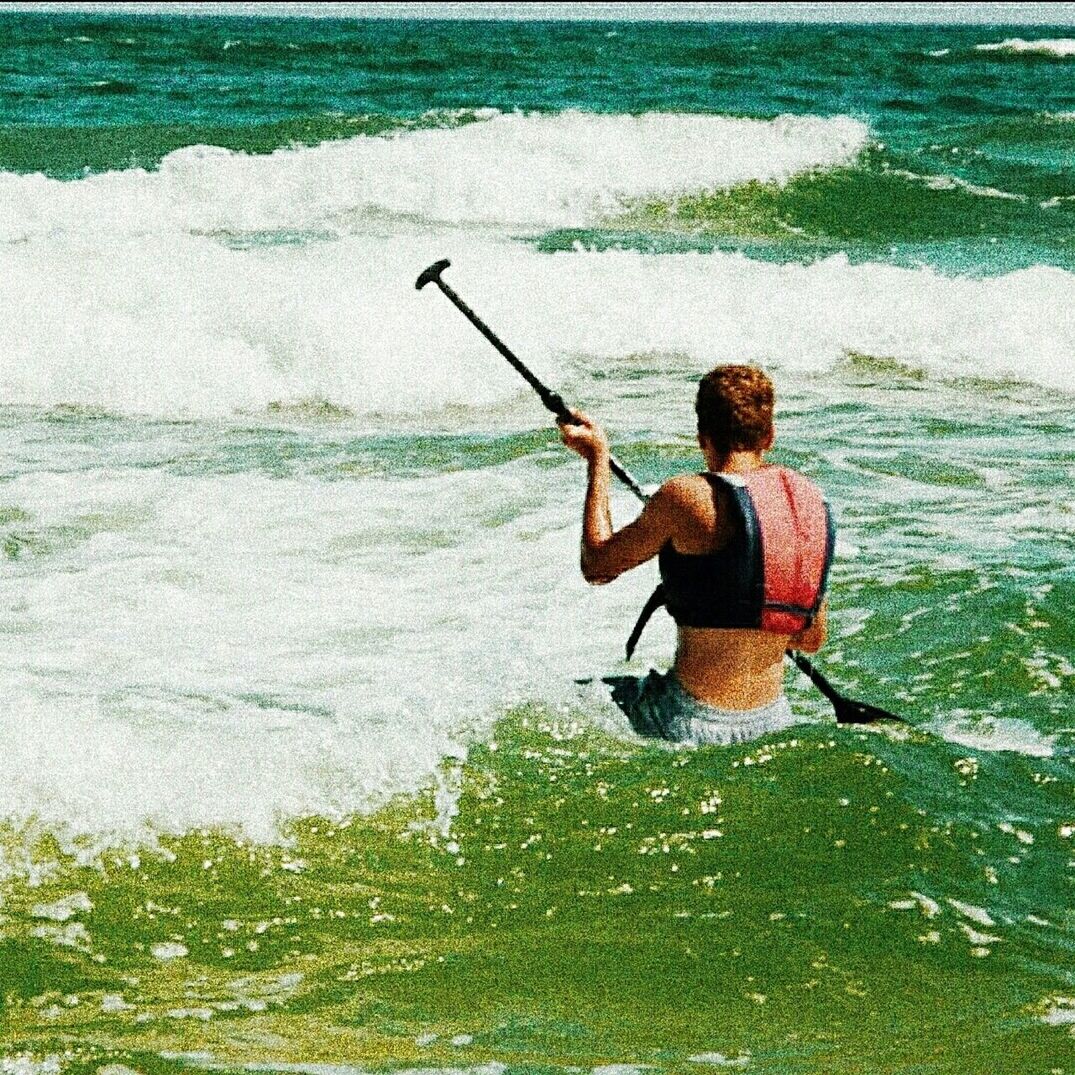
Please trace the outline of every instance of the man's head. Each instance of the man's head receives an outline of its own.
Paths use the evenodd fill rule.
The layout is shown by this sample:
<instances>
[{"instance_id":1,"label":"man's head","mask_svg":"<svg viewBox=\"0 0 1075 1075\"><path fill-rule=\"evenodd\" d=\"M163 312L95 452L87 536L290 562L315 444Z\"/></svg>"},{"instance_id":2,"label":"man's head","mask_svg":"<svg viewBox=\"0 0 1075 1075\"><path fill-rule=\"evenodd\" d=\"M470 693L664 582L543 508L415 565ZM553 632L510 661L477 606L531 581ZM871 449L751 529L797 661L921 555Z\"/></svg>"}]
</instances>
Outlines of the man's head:
<instances>
[{"instance_id":1,"label":"man's head","mask_svg":"<svg viewBox=\"0 0 1075 1075\"><path fill-rule=\"evenodd\" d=\"M707 441L718 457L724 458L736 451L763 451L771 447L774 436L773 416L774 392L772 382L762 370L754 366L729 364L716 367L700 380L696 402L699 440L705 450Z\"/></svg>"}]
</instances>

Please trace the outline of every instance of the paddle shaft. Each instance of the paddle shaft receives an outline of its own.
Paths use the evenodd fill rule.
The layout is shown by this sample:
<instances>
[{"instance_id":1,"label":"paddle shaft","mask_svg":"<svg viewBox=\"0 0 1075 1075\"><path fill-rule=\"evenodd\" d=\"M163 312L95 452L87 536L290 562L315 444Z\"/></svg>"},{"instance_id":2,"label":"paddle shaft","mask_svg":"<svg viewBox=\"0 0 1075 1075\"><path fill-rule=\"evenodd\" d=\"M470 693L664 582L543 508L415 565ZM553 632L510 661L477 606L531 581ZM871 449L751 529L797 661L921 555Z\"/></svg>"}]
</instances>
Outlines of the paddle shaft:
<instances>
[{"instance_id":1,"label":"paddle shaft","mask_svg":"<svg viewBox=\"0 0 1075 1075\"><path fill-rule=\"evenodd\" d=\"M570 423L574 417L562 397L548 388L478 316L442 278L442 272L451 264L447 258L430 265L418 278L415 287L420 290L428 283L434 282L442 292L496 349L536 392L545 406L555 415L558 422ZM834 707L838 722L854 722L845 718L855 711L872 711L884 717L898 720L902 719L886 712L844 697L809 659L799 651L788 650L787 655L829 701ZM641 501L646 502L649 498L636 480L618 460L610 456L610 469Z\"/></svg>"},{"instance_id":2,"label":"paddle shaft","mask_svg":"<svg viewBox=\"0 0 1075 1075\"><path fill-rule=\"evenodd\" d=\"M786 653L800 670L835 707L845 700L826 678L801 651L788 649Z\"/></svg>"},{"instance_id":3,"label":"paddle shaft","mask_svg":"<svg viewBox=\"0 0 1075 1075\"><path fill-rule=\"evenodd\" d=\"M558 423L571 424L574 420L572 413L561 396L547 387L484 322L441 276L441 272L450 264L445 260L437 263L420 276L415 286L419 289L429 282L434 282L443 293L526 381L535 391L547 409L555 415ZM629 472L614 456L610 456L610 469L643 503L649 498Z\"/></svg>"}]
</instances>

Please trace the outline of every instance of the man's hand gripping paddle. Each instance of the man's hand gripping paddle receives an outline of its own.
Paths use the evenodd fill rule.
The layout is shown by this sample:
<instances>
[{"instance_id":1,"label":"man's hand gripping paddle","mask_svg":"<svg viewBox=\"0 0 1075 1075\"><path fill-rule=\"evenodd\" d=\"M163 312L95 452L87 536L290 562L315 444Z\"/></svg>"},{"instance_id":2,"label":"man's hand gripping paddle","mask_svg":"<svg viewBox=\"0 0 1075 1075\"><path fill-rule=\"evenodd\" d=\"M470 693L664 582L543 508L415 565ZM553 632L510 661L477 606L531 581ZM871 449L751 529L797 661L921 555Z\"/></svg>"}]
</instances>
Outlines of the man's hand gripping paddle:
<instances>
[{"instance_id":1,"label":"man's hand gripping paddle","mask_svg":"<svg viewBox=\"0 0 1075 1075\"><path fill-rule=\"evenodd\" d=\"M415 285L418 290L433 282L444 294L527 382L535 391L547 409L555 415L558 422L571 423L572 414L561 396L544 385L520 359L508 348L442 278L443 271L451 265L449 259L442 259L431 265L419 275ZM804 654L789 650L787 654L833 706L838 724L862 724L885 720L904 722L903 718L875 706L848 698L838 691ZM633 477L614 456L610 461L611 471L644 503L649 498Z\"/></svg>"}]
</instances>

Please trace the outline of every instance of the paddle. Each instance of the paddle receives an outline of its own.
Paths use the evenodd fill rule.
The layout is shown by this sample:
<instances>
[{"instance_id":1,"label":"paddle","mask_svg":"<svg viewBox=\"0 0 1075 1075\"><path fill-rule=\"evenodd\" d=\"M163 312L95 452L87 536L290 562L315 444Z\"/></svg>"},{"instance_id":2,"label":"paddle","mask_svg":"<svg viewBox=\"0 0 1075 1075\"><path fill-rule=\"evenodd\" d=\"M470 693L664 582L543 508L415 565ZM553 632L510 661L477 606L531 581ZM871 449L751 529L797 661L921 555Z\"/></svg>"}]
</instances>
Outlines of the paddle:
<instances>
[{"instance_id":1,"label":"paddle","mask_svg":"<svg viewBox=\"0 0 1075 1075\"><path fill-rule=\"evenodd\" d=\"M529 384L558 421L571 421L571 412L560 395L543 384L521 360L511 351L442 278L443 271L451 265L449 259L442 259L431 265L418 276L415 286L418 291L433 282L446 296ZM832 704L835 712L837 723L860 724L883 720L906 722L901 717L875 706L848 698L839 692L804 654L790 650L786 654ZM619 461L612 457L610 461L611 471L644 503L648 498L640 485Z\"/></svg>"},{"instance_id":2,"label":"paddle","mask_svg":"<svg viewBox=\"0 0 1075 1075\"><path fill-rule=\"evenodd\" d=\"M433 282L479 331L522 376L538 395L547 409L555 415L558 422L572 422L572 415L562 397L545 386L529 369L488 327L443 279L441 274L450 264L449 259L443 259L428 267L418 278L415 287L420 290L428 283ZM646 494L630 474L615 457L610 457L610 466L613 473L644 502L647 498Z\"/></svg>"}]
</instances>

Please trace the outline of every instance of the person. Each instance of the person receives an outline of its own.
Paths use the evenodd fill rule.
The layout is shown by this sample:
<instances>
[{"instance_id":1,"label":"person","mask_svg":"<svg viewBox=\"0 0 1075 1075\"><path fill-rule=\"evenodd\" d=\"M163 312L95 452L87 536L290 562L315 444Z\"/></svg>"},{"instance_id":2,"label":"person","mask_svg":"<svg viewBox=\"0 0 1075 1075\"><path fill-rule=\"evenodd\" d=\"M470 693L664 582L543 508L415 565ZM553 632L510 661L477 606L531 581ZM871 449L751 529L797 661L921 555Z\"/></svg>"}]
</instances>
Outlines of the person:
<instances>
[{"instance_id":1,"label":"person","mask_svg":"<svg viewBox=\"0 0 1075 1075\"><path fill-rule=\"evenodd\" d=\"M632 644L653 609L665 603L678 626L674 664L669 672L605 678L615 700L640 735L696 744L724 744L746 741L798 722L783 691L784 654L789 648L815 653L827 638L827 603L824 598L835 535L831 514L817 486L793 470L769 464L765 457L775 440L773 383L761 369L747 365L721 365L700 379L696 402L698 441L708 470L670 478L649 498L638 518L618 531L613 528L609 505L610 457L607 435L593 419L580 411L560 423L563 442L587 461L588 477L583 514L581 569L588 583L605 584L657 555L662 582L635 629Z\"/></svg>"}]
</instances>

